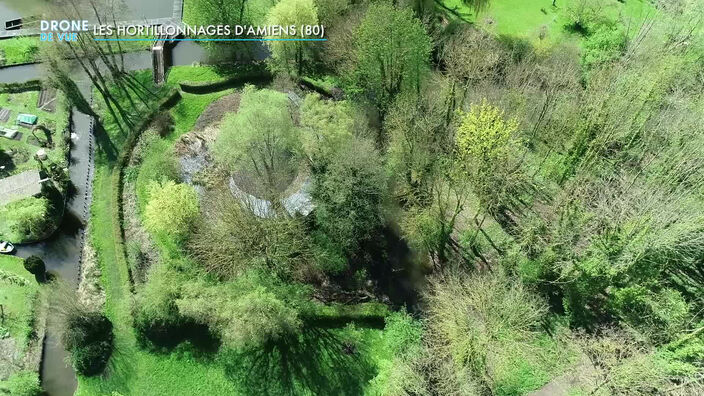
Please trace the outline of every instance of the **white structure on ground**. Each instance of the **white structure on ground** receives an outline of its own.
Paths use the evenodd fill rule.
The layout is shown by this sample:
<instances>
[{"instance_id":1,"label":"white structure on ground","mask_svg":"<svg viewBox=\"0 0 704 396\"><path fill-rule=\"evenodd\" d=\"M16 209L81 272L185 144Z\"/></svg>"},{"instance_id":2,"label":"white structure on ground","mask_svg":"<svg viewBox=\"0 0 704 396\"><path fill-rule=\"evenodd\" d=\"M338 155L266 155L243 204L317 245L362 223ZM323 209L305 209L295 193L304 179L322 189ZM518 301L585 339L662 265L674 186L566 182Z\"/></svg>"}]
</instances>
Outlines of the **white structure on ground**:
<instances>
[{"instance_id":1,"label":"white structure on ground","mask_svg":"<svg viewBox=\"0 0 704 396\"><path fill-rule=\"evenodd\" d=\"M306 178L299 189L295 192L282 200L282 205L290 215L300 214L306 216L312 212L314 205L309 193L311 184L309 178ZM233 195L252 210L255 215L262 218L268 218L276 216L275 212L270 201L258 198L246 192L239 188L232 177L229 178L229 188Z\"/></svg>"}]
</instances>

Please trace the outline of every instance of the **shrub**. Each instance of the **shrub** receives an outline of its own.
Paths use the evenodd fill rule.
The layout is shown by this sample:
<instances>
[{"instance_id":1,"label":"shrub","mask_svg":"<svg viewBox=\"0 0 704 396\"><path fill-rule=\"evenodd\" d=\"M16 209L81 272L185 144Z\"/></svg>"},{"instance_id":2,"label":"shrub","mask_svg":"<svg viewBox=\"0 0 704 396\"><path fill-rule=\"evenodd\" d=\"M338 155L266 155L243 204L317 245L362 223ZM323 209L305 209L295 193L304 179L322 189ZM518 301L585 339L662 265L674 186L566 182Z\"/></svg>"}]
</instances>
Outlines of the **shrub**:
<instances>
[{"instance_id":1,"label":"shrub","mask_svg":"<svg viewBox=\"0 0 704 396\"><path fill-rule=\"evenodd\" d=\"M260 347L269 342L274 342L298 332L302 324L298 311L301 307L283 299L295 297L283 292L278 295L269 287L261 286L259 278L251 276L243 276L235 282L217 285L209 285L202 282L194 282L184 285L183 296L176 302L181 314L198 322L207 324L209 328L220 335L224 343L235 348L243 348L247 349Z\"/></svg>"},{"instance_id":2,"label":"shrub","mask_svg":"<svg viewBox=\"0 0 704 396\"><path fill-rule=\"evenodd\" d=\"M149 194L149 200L145 209L145 227L151 232L159 234L165 233L173 236L177 238L182 238L186 236L199 213L198 197L196 191L191 186L184 184L177 184L171 181L162 183L154 182L150 185Z\"/></svg>"},{"instance_id":3,"label":"shrub","mask_svg":"<svg viewBox=\"0 0 704 396\"><path fill-rule=\"evenodd\" d=\"M46 233L50 225L49 206L50 208L49 200L45 198L39 198L32 197L14 202L0 208L0 226L4 222L4 226L0 233L3 233L6 238L17 242L21 242L36 239Z\"/></svg>"},{"instance_id":4,"label":"shrub","mask_svg":"<svg viewBox=\"0 0 704 396\"><path fill-rule=\"evenodd\" d=\"M179 166L177 160L173 154L169 143L157 137L155 133L146 132L141 139L135 150L135 156L142 161L139 166L135 185L137 198L140 210L143 210L148 200L150 186L152 182L179 181L180 177Z\"/></svg>"},{"instance_id":5,"label":"shrub","mask_svg":"<svg viewBox=\"0 0 704 396\"><path fill-rule=\"evenodd\" d=\"M134 325L139 344L144 347L154 347L169 344L169 340L173 339L171 332L182 324L183 320L179 314L175 302L179 295L178 292L183 280L176 271L170 271L168 262L161 262L152 267L145 285L139 289L134 306Z\"/></svg>"},{"instance_id":6,"label":"shrub","mask_svg":"<svg viewBox=\"0 0 704 396\"><path fill-rule=\"evenodd\" d=\"M7 393L11 396L39 396L43 394L37 373L25 371L16 373L10 376L7 380L0 382L0 394L5 394Z\"/></svg>"},{"instance_id":7,"label":"shrub","mask_svg":"<svg viewBox=\"0 0 704 396\"><path fill-rule=\"evenodd\" d=\"M45 274L46 268L45 264L41 258L35 255L33 255L24 260L24 268L29 272L35 275L39 275L40 276Z\"/></svg>"},{"instance_id":8,"label":"shrub","mask_svg":"<svg viewBox=\"0 0 704 396\"><path fill-rule=\"evenodd\" d=\"M164 137L171 133L174 129L173 118L169 112L163 111L154 116L152 123L153 127L159 135L159 136Z\"/></svg>"},{"instance_id":9,"label":"shrub","mask_svg":"<svg viewBox=\"0 0 704 396\"><path fill-rule=\"evenodd\" d=\"M82 312L78 311L68 315L65 332L62 337L65 346L70 352L70 358L75 369L82 375L89 376L100 374L105 368L113 351L114 343L113 325L107 317L101 313L95 312Z\"/></svg>"},{"instance_id":10,"label":"shrub","mask_svg":"<svg viewBox=\"0 0 704 396\"><path fill-rule=\"evenodd\" d=\"M598 27L584 42L584 50L582 56L582 63L588 69L613 61L622 55L626 48L627 42L627 37L625 32L619 27L604 24Z\"/></svg>"}]
</instances>

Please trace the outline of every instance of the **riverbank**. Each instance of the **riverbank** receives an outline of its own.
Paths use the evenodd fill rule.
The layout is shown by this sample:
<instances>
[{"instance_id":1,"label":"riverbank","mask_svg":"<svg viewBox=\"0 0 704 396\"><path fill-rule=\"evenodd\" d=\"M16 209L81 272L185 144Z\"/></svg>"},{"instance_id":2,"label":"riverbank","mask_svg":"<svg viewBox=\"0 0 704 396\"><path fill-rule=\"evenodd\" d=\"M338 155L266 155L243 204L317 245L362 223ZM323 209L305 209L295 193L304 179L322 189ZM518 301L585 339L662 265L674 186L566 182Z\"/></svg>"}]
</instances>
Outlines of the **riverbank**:
<instances>
[{"instance_id":1,"label":"riverbank","mask_svg":"<svg viewBox=\"0 0 704 396\"><path fill-rule=\"evenodd\" d=\"M0 203L0 239L19 244L35 242L47 238L55 232L62 220L66 198L69 188L66 171L69 161L70 110L64 95L51 88L42 88L31 83L0 87L0 127L18 131L13 139L3 138L0 142L0 178L16 175L26 172L41 172L39 177L50 179L42 185L41 194L20 196L14 199ZM29 114L37 117L34 125L23 126L16 123L20 114ZM41 150L44 154L43 159L37 155Z\"/></svg>"},{"instance_id":2,"label":"riverbank","mask_svg":"<svg viewBox=\"0 0 704 396\"><path fill-rule=\"evenodd\" d=\"M2 308L0 312L0 359L3 363L0 367L0 392L5 391L13 395L20 390L26 390L39 392L39 372L47 315L46 294L42 285L37 282L34 276L24 269L22 259L9 256L0 256L0 304ZM22 395L30 395L33 393L22 393Z\"/></svg>"}]
</instances>

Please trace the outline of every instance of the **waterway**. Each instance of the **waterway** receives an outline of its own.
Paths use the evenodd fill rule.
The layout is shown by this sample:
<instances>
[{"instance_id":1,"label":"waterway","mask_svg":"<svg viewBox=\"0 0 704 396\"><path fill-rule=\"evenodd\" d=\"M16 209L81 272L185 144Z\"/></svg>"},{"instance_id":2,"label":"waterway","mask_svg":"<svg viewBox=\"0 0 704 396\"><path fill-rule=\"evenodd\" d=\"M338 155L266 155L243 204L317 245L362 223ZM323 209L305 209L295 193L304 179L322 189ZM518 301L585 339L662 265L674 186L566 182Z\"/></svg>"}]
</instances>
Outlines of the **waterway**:
<instances>
[{"instance_id":1,"label":"waterway","mask_svg":"<svg viewBox=\"0 0 704 396\"><path fill-rule=\"evenodd\" d=\"M69 168L71 179L76 188L76 194L68 201L64 218L60 227L52 237L44 241L18 247L18 256L39 255L45 262L48 270L73 286L77 286L80 274L80 264L85 236L85 225L89 220L93 165L93 139L91 118L73 109L72 118L72 143ZM60 334L53 317L49 315L40 371L42 386L49 396L72 396L78 385L75 374L67 359L68 355L60 340ZM171 49L171 65L176 66L190 65L196 63L218 63L226 59L243 61L266 58L267 54L262 44L223 47L219 59L212 59L199 44L187 41L178 43ZM129 10L127 19L171 17L173 12L173 0L125 0ZM0 0L0 29L4 29L4 21L27 15L35 15L41 11L39 0ZM37 64L22 65L0 68L0 83L14 83L43 78L44 66ZM149 50L124 54L125 66L131 71L151 68L152 59ZM91 96L91 86L83 72L77 68L73 75L77 77L80 89L87 98Z\"/></svg>"},{"instance_id":2,"label":"waterway","mask_svg":"<svg viewBox=\"0 0 704 396\"><path fill-rule=\"evenodd\" d=\"M85 238L84 228L89 219L89 210L91 201L93 140L91 118L73 109L72 140L69 169L71 179L77 190L75 196L68 201L65 215L60 227L52 237L42 242L18 246L18 256L39 255L45 262L48 270L73 286L77 286L79 275L82 249ZM58 329L51 315L48 322L40 372L42 386L49 396L72 396L76 390L77 382L73 369L67 362L67 353L61 343ZM187 66L195 63L204 64L221 62L223 55L235 60L231 51L222 51L221 57L212 59L201 46L194 42L184 41L176 44L171 51L171 64L175 66ZM44 71L42 64L30 64L0 68L0 83L16 83L42 78ZM126 67L130 71L150 69L152 64L151 52L146 51L123 54ZM260 43L251 43L247 48L237 47L236 51L241 54L240 60L264 59L268 54ZM91 87L87 77L77 67L73 73L85 97L89 98L91 94Z\"/></svg>"},{"instance_id":3,"label":"waterway","mask_svg":"<svg viewBox=\"0 0 704 396\"><path fill-rule=\"evenodd\" d=\"M116 6L116 10L125 10L121 15L117 15L118 19L123 20L136 20L157 18L172 17L173 11L173 0L124 0L124 7ZM45 2L38 0L0 0L0 30L4 30L5 26L5 21L19 18L23 16L34 15L40 14Z\"/></svg>"},{"instance_id":4,"label":"waterway","mask_svg":"<svg viewBox=\"0 0 704 396\"><path fill-rule=\"evenodd\" d=\"M65 214L61 225L55 234L47 240L33 244L18 246L18 256L26 258L30 255L39 255L45 262L48 270L73 287L78 285L82 248L86 237L84 225L89 221L91 196L93 161L93 139L91 118L73 109L72 120L72 143L69 168L71 180L76 188L76 194L68 201ZM67 362L67 353L60 340L60 334L53 317L49 315L40 371L41 384L49 396L69 396L74 394L77 386L77 381L72 368ZM42 74L42 65L34 64L0 69L0 82L20 82L40 78ZM205 52L193 42L183 42L177 52L179 63L189 64L206 60ZM151 54L147 51L125 54L125 63L132 70L147 69L151 67ZM89 98L92 90L86 78L79 80L79 85L85 97ZM76 71L74 75L81 76L82 72ZM50 307L49 312L55 311Z\"/></svg>"}]
</instances>

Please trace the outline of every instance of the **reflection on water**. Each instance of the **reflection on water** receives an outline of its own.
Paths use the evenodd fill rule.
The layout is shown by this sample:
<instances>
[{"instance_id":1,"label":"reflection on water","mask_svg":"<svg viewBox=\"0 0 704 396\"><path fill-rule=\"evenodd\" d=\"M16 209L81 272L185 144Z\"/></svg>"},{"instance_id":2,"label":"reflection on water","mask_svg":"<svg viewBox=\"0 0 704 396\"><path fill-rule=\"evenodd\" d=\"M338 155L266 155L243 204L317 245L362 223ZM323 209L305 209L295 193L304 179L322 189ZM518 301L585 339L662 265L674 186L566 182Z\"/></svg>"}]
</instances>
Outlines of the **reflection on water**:
<instances>
[{"instance_id":1,"label":"reflection on water","mask_svg":"<svg viewBox=\"0 0 704 396\"><path fill-rule=\"evenodd\" d=\"M117 14L117 19L145 19L171 17L173 12L173 6L174 0L123 0L124 6L120 5L118 0L115 7ZM0 0L0 30L4 30L5 25L5 21L27 16L40 14L46 3L41 0ZM87 13L91 10L85 9ZM119 10L127 10L122 12Z\"/></svg>"},{"instance_id":2,"label":"reflection on water","mask_svg":"<svg viewBox=\"0 0 704 396\"><path fill-rule=\"evenodd\" d=\"M148 18L156 18L171 17L173 13L173 4L174 0L124 0L128 9L131 11L131 18L137 19Z\"/></svg>"},{"instance_id":3,"label":"reflection on water","mask_svg":"<svg viewBox=\"0 0 704 396\"><path fill-rule=\"evenodd\" d=\"M4 30L5 26L5 21L18 18L22 15L19 12L11 8L7 5L0 1L0 30Z\"/></svg>"},{"instance_id":4,"label":"reflection on water","mask_svg":"<svg viewBox=\"0 0 704 396\"><path fill-rule=\"evenodd\" d=\"M4 30L5 26L5 21L19 18L25 15L33 15L37 14L38 10L41 10L42 4L42 0L0 0L0 30Z\"/></svg>"}]
</instances>

